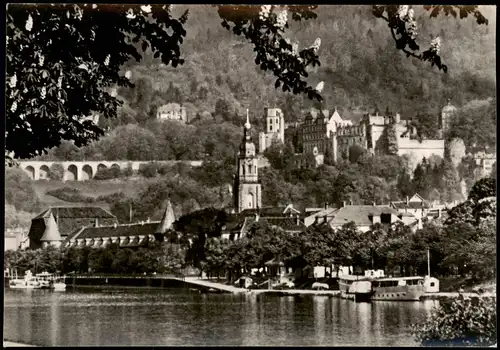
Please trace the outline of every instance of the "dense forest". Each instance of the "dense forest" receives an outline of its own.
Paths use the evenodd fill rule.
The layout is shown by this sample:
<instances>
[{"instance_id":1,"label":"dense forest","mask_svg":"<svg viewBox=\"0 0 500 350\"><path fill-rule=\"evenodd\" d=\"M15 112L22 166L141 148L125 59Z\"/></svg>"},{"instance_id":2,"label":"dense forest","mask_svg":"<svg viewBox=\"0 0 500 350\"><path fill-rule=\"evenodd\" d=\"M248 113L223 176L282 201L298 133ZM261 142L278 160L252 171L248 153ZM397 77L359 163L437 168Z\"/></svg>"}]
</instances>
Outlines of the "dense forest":
<instances>
[{"instance_id":1,"label":"dense forest","mask_svg":"<svg viewBox=\"0 0 500 350\"><path fill-rule=\"evenodd\" d=\"M106 136L98 143L97 151L91 146L83 150L86 158L105 158L152 159L203 159L217 145L227 148L228 133L232 140L239 138L246 108L250 109L250 116L256 132L264 128L264 107L279 107L284 111L287 122L292 122L303 116L305 109L312 107L332 109L336 107L344 118L357 119L361 113L375 110L399 112L403 119L421 120L424 115L436 120L448 97L456 107L465 107L465 119L472 114L483 115L485 106L491 105L494 123L496 118L495 82L495 43L496 21L493 7L480 8L489 20L489 26L480 26L471 18L461 20L445 16L432 19L423 10L415 12L422 44L439 34L442 41L441 55L449 67L447 74L417 59L407 58L397 50L384 21L380 21L371 14L371 6L321 6L317 9L318 19L292 24L288 32L291 40L298 40L300 46L310 46L317 37L321 38L320 58L322 65L310 72L309 80L314 84L324 80L323 103L313 102L306 97L283 92L275 88L272 75L264 73L255 64L251 45L222 27L215 8L205 5L192 5L186 26L187 36L182 46L182 53L186 60L185 64L175 68L164 65L148 51L141 62L129 61L123 69L131 72L134 88L117 88L117 94L124 102L115 120L100 118L99 123L104 128L138 124L149 131L138 129L128 133L143 134L147 140L141 145L152 148L152 153L121 148L118 154L103 154L102 150L111 146ZM182 125L159 128L153 121L158 107L170 102L182 103L186 108L189 126ZM45 158L63 160L64 155L55 155L53 149ZM458 132L458 136L471 139L470 130ZM174 6L174 12L182 12L187 6ZM490 119L486 117L487 129L491 135ZM166 130L158 139L159 129ZM478 118L472 118L475 125ZM73 155L77 159L83 155Z\"/></svg>"}]
</instances>

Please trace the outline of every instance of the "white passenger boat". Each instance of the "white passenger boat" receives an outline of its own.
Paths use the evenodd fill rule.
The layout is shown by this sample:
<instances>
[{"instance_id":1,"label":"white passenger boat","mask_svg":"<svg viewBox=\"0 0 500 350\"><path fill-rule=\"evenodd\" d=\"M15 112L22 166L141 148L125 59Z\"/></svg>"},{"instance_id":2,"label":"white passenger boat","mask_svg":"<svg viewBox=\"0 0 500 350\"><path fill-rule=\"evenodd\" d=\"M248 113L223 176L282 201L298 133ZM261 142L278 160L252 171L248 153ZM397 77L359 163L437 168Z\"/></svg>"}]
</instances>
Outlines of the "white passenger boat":
<instances>
[{"instance_id":1,"label":"white passenger boat","mask_svg":"<svg viewBox=\"0 0 500 350\"><path fill-rule=\"evenodd\" d=\"M346 299L350 299L359 302L363 302L370 301L373 294L372 284L369 278L364 276L352 275L344 275L339 277L339 283L340 297Z\"/></svg>"},{"instance_id":2,"label":"white passenger boat","mask_svg":"<svg viewBox=\"0 0 500 350\"><path fill-rule=\"evenodd\" d=\"M61 277L55 274L44 272L42 273L38 274L35 277L37 281L39 281L42 289L66 290L66 285L64 281L64 277Z\"/></svg>"},{"instance_id":3,"label":"white passenger boat","mask_svg":"<svg viewBox=\"0 0 500 350\"><path fill-rule=\"evenodd\" d=\"M419 301L421 296L425 293L424 278L418 276L413 277L400 277L378 278L373 279L372 282L373 293L372 300L404 301Z\"/></svg>"}]
</instances>

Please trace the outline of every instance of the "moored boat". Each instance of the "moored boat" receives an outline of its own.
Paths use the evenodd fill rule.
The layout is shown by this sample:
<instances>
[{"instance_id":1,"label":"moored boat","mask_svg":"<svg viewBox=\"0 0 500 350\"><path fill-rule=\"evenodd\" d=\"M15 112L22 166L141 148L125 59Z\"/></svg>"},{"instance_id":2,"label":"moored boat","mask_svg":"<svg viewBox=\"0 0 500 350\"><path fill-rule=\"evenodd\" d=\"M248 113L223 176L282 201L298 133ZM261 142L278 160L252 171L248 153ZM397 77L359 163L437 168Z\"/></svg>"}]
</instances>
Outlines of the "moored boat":
<instances>
[{"instance_id":1,"label":"moored boat","mask_svg":"<svg viewBox=\"0 0 500 350\"><path fill-rule=\"evenodd\" d=\"M366 302L370 301L373 294L372 284L369 278L363 276L351 275L344 275L339 277L339 283L340 297L346 299L351 299L357 302Z\"/></svg>"},{"instance_id":2,"label":"moored boat","mask_svg":"<svg viewBox=\"0 0 500 350\"><path fill-rule=\"evenodd\" d=\"M417 276L413 277L398 277L378 278L371 280L373 291L372 300L402 301L419 301L421 296L425 293L424 280L421 276Z\"/></svg>"},{"instance_id":3,"label":"moored boat","mask_svg":"<svg viewBox=\"0 0 500 350\"><path fill-rule=\"evenodd\" d=\"M31 272L28 270L25 275L23 279L14 279L9 281L9 288L16 289L38 289L42 288L40 283L37 279L33 277Z\"/></svg>"},{"instance_id":4,"label":"moored boat","mask_svg":"<svg viewBox=\"0 0 500 350\"><path fill-rule=\"evenodd\" d=\"M66 289L66 285L64 281L64 277L57 276L56 274L52 274L47 272L43 272L43 273L38 274L35 276L36 280L40 282L42 290L43 289L52 289L60 291Z\"/></svg>"}]
</instances>

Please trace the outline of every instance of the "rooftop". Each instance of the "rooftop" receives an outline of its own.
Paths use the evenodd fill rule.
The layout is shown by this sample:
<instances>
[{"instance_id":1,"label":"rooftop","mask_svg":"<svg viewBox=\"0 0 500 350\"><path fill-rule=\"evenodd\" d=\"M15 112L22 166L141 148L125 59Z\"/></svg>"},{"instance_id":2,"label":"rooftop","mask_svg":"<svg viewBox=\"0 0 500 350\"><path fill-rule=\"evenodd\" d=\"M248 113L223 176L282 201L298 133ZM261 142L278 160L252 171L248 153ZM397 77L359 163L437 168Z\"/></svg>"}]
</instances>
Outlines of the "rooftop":
<instances>
[{"instance_id":1,"label":"rooftop","mask_svg":"<svg viewBox=\"0 0 500 350\"><path fill-rule=\"evenodd\" d=\"M335 215L328 223L332 226L341 226L352 221L359 226L369 226L373 224L371 217L375 216L379 216L383 214L391 214L397 216L399 213L394 209L388 206L358 205L349 205L339 208Z\"/></svg>"},{"instance_id":2,"label":"rooftop","mask_svg":"<svg viewBox=\"0 0 500 350\"><path fill-rule=\"evenodd\" d=\"M69 207L64 207L50 207L39 214L32 219L48 218L51 214L57 218L116 218L115 216L106 210L100 207L92 206L85 207L81 206Z\"/></svg>"}]
</instances>

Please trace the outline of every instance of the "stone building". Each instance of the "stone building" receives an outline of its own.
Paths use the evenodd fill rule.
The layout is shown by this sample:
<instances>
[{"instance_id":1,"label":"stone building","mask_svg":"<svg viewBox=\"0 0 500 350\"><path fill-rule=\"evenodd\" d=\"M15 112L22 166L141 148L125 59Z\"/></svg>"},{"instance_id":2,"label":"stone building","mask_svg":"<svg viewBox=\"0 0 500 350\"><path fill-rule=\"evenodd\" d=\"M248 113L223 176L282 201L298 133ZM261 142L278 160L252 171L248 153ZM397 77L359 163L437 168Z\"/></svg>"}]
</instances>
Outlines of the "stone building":
<instances>
[{"instance_id":1,"label":"stone building","mask_svg":"<svg viewBox=\"0 0 500 350\"><path fill-rule=\"evenodd\" d=\"M32 219L31 227L28 234L29 242L29 248L33 249L37 249L47 245L57 245L69 235L74 229L84 226L88 226L111 225L117 222L116 217L101 207L50 207Z\"/></svg>"},{"instance_id":2,"label":"stone building","mask_svg":"<svg viewBox=\"0 0 500 350\"><path fill-rule=\"evenodd\" d=\"M433 155L437 155L444 159L445 143L443 139L431 140L418 140L416 128L410 124L408 120L402 121L399 114L386 116L379 115L377 110L374 115L366 114L361 120L358 125L341 125L335 124L334 130L331 132L330 143L334 160L337 161L341 158L348 159L349 148L356 144L366 150L371 154L387 154L388 150L388 143L387 130L392 127L396 135L397 156L409 155L410 160L413 169L423 157L429 158Z\"/></svg>"},{"instance_id":3,"label":"stone building","mask_svg":"<svg viewBox=\"0 0 500 350\"><path fill-rule=\"evenodd\" d=\"M250 125L247 109L247 119L244 125L244 134L237 157L237 174L235 175L234 188L234 208L237 214L238 213L245 209L255 209L261 207L261 186L258 177L258 165L259 159L256 153L255 145L252 141L251 132L251 123Z\"/></svg>"},{"instance_id":4,"label":"stone building","mask_svg":"<svg viewBox=\"0 0 500 350\"><path fill-rule=\"evenodd\" d=\"M120 248L137 248L155 241L163 241L165 233L172 228L175 221L174 210L169 200L161 221L150 221L127 224L118 224L80 227L71 232L64 240L62 244L65 247L90 247L94 248L103 247L112 243L118 244Z\"/></svg>"},{"instance_id":5,"label":"stone building","mask_svg":"<svg viewBox=\"0 0 500 350\"><path fill-rule=\"evenodd\" d=\"M457 110L457 108L452 105L450 101L450 99L448 99L446 104L442 109L439 122L439 127L442 131L442 132L443 137L450 128L451 124L451 123L456 114Z\"/></svg>"},{"instance_id":6,"label":"stone building","mask_svg":"<svg viewBox=\"0 0 500 350\"><path fill-rule=\"evenodd\" d=\"M176 103L168 103L168 104L161 106L157 109L157 119L162 120L174 120L181 121L185 123L187 122L187 115L186 108L180 104Z\"/></svg>"},{"instance_id":7,"label":"stone building","mask_svg":"<svg viewBox=\"0 0 500 350\"><path fill-rule=\"evenodd\" d=\"M266 108L266 132L260 132L258 136L259 138L259 153L262 153L275 142L284 143L285 141L285 126L284 115L280 108Z\"/></svg>"},{"instance_id":8,"label":"stone building","mask_svg":"<svg viewBox=\"0 0 500 350\"><path fill-rule=\"evenodd\" d=\"M496 153L476 152L473 156L476 166L476 176L479 178L486 176L489 176L492 172L493 168L496 163Z\"/></svg>"}]
</instances>

